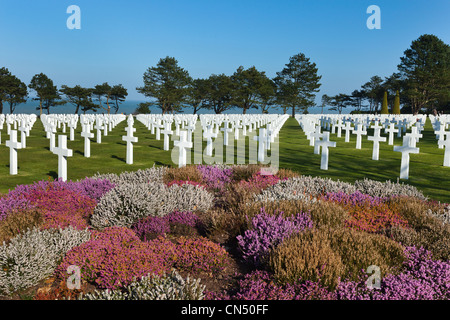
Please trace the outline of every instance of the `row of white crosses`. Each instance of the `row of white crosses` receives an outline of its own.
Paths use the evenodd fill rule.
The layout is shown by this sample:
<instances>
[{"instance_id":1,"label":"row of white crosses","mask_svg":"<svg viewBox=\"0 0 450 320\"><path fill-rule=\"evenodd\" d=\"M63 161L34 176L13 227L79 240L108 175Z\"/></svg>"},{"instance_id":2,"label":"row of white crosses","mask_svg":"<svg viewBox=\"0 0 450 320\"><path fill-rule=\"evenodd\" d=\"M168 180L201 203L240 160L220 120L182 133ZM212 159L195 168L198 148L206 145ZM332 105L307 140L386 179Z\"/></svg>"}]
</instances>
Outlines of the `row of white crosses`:
<instances>
[{"instance_id":1,"label":"row of white crosses","mask_svg":"<svg viewBox=\"0 0 450 320\"><path fill-rule=\"evenodd\" d=\"M329 136L330 132L321 132L322 127L331 131L331 133L335 133L337 128L337 136L341 137L341 129L346 131L345 142L349 142L350 134L351 130L356 136L356 149L361 149L362 136L367 135L367 128L374 128L374 135L366 138L373 143L372 160L379 160L379 142L386 142L386 137L381 137L381 129L384 128L385 132L389 134L389 145L393 145L393 134L396 133L399 138L404 132L403 146L398 146L394 147L394 151L402 152L402 157L400 178L404 179L408 179L409 167L409 153L419 153L416 144L423 135L421 134L426 120L426 116L417 116L409 115L395 116L377 115L373 116L333 115L297 115L296 118L310 142L310 146L314 146L314 153L319 154L322 147L321 169L328 170L328 147L336 147L335 143L329 140ZM405 133L410 126L411 128L411 133ZM446 160L444 157L444 166Z\"/></svg>"}]
</instances>

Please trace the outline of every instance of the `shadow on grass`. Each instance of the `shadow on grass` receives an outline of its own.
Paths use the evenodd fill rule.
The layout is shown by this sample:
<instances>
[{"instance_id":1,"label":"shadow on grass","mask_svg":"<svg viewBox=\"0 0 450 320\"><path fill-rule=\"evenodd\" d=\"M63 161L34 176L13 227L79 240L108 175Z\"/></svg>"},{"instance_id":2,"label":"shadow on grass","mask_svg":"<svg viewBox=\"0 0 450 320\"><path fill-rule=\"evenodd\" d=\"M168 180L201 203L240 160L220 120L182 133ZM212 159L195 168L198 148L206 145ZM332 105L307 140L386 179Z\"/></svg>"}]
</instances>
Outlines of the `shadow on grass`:
<instances>
[{"instance_id":1,"label":"shadow on grass","mask_svg":"<svg viewBox=\"0 0 450 320\"><path fill-rule=\"evenodd\" d=\"M53 171L49 171L49 172L45 174L53 178L54 179L58 179L58 175L57 172Z\"/></svg>"},{"instance_id":2,"label":"shadow on grass","mask_svg":"<svg viewBox=\"0 0 450 320\"><path fill-rule=\"evenodd\" d=\"M126 163L126 160L124 158L116 156L117 155L112 155L111 158L119 160L125 163Z\"/></svg>"}]
</instances>

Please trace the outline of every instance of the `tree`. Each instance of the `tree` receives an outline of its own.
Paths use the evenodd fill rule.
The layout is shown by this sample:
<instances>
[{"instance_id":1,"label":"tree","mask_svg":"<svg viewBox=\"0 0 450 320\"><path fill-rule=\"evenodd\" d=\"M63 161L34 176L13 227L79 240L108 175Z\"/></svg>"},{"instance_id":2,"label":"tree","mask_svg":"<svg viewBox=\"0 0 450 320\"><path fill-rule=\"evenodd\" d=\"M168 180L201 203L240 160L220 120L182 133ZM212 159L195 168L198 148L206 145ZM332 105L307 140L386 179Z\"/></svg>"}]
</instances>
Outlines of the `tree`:
<instances>
[{"instance_id":1,"label":"tree","mask_svg":"<svg viewBox=\"0 0 450 320\"><path fill-rule=\"evenodd\" d=\"M351 105L357 112L361 111L363 107L366 107L363 104L364 99L365 101L365 94L364 90L354 90L351 94L352 99L352 103Z\"/></svg>"},{"instance_id":2,"label":"tree","mask_svg":"<svg viewBox=\"0 0 450 320\"><path fill-rule=\"evenodd\" d=\"M10 72L7 68L4 67L0 69L0 114L3 113L3 103L6 102L10 105L10 113L14 112L16 107L18 104L26 102L26 98L28 93L26 84L24 83L18 78Z\"/></svg>"},{"instance_id":3,"label":"tree","mask_svg":"<svg viewBox=\"0 0 450 320\"><path fill-rule=\"evenodd\" d=\"M318 70L315 63L310 62L310 59L306 57L303 53L300 53L291 57L288 64L286 66L281 72L277 72L277 76L275 79L278 89L278 99L279 103L287 107L292 108L292 117L294 117L296 110L303 110L315 105L314 101L316 92L318 92L321 85L319 82L322 77L317 74Z\"/></svg>"},{"instance_id":4,"label":"tree","mask_svg":"<svg viewBox=\"0 0 450 320\"><path fill-rule=\"evenodd\" d=\"M126 96L128 95L127 89L122 86L122 84L117 84L119 85L114 85L111 89L110 95L110 99L113 101L114 105L113 104L115 114L117 114L119 109L119 105L126 100Z\"/></svg>"},{"instance_id":5,"label":"tree","mask_svg":"<svg viewBox=\"0 0 450 320\"><path fill-rule=\"evenodd\" d=\"M266 81L267 77L263 71L259 71L253 66L247 69L242 66L241 65L231 77L233 84L233 92L232 103L243 110L243 114L246 114L247 110L251 108L258 108L259 100L259 96L260 90L264 85L268 85Z\"/></svg>"},{"instance_id":6,"label":"tree","mask_svg":"<svg viewBox=\"0 0 450 320\"><path fill-rule=\"evenodd\" d=\"M369 81L362 86L362 89L364 93L365 98L369 101L369 111L372 112L378 112L379 105L381 104L383 97L383 93L384 91L382 85L383 81L381 77L377 76L373 76Z\"/></svg>"},{"instance_id":7,"label":"tree","mask_svg":"<svg viewBox=\"0 0 450 320\"><path fill-rule=\"evenodd\" d=\"M73 86L75 87L70 87L66 85L62 85L60 91L63 95L64 94L68 102L74 105L76 108L74 114L78 114L81 107L84 113L88 110L96 111L97 107L92 101L92 96L94 89L90 88L84 88L79 85Z\"/></svg>"},{"instance_id":8,"label":"tree","mask_svg":"<svg viewBox=\"0 0 450 320\"><path fill-rule=\"evenodd\" d=\"M36 110L40 110L40 115L42 115L43 109L46 109L48 114L50 113L50 107L55 106L61 105L66 103L66 101L61 100L61 97L58 91L56 86L53 85L53 81L44 74L42 73L34 75L28 87L36 92L37 96L38 97L33 99L40 101L38 109Z\"/></svg>"},{"instance_id":9,"label":"tree","mask_svg":"<svg viewBox=\"0 0 450 320\"><path fill-rule=\"evenodd\" d=\"M206 87L207 91L206 98L206 108L211 109L217 114L220 114L232 108L232 98L233 84L231 78L225 74L221 74L217 75L213 74L208 79L207 85Z\"/></svg>"},{"instance_id":10,"label":"tree","mask_svg":"<svg viewBox=\"0 0 450 320\"><path fill-rule=\"evenodd\" d=\"M277 88L275 82L271 79L267 77L265 77L262 84L259 88L257 92L258 95L259 105L263 114L267 114L268 113L270 108L275 105L276 101L276 92Z\"/></svg>"},{"instance_id":11,"label":"tree","mask_svg":"<svg viewBox=\"0 0 450 320\"><path fill-rule=\"evenodd\" d=\"M352 98L350 95L344 94L339 94L328 98L328 102L331 107L330 110L334 111L338 111L340 115L341 114L343 109L351 105L352 103Z\"/></svg>"},{"instance_id":12,"label":"tree","mask_svg":"<svg viewBox=\"0 0 450 320\"><path fill-rule=\"evenodd\" d=\"M321 103L321 112L323 115L323 110L326 106L330 104L331 97L326 94L324 94L323 96L322 94Z\"/></svg>"},{"instance_id":13,"label":"tree","mask_svg":"<svg viewBox=\"0 0 450 320\"><path fill-rule=\"evenodd\" d=\"M150 108L151 103L147 102L142 102L144 103L139 103L138 106L135 111L134 114L147 114L151 113Z\"/></svg>"},{"instance_id":14,"label":"tree","mask_svg":"<svg viewBox=\"0 0 450 320\"><path fill-rule=\"evenodd\" d=\"M163 114L170 111L177 111L181 110L181 105L188 91L188 86L190 81L189 72L177 65L178 61L172 57L165 57L167 58L160 59L156 67L148 68L143 77L144 86L136 88L137 91L143 94L147 97L155 99L157 104L161 109Z\"/></svg>"},{"instance_id":15,"label":"tree","mask_svg":"<svg viewBox=\"0 0 450 320\"><path fill-rule=\"evenodd\" d=\"M392 114L400 114L400 99L399 92L397 89L396 94L394 100L394 106L393 104Z\"/></svg>"},{"instance_id":16,"label":"tree","mask_svg":"<svg viewBox=\"0 0 450 320\"><path fill-rule=\"evenodd\" d=\"M425 34L412 42L411 47L404 52L404 56L400 58L401 61L398 67L400 73L401 79L405 81L405 92L408 97L412 113L416 114L423 109L432 110L437 106L450 101L450 46L446 44L436 36Z\"/></svg>"},{"instance_id":17,"label":"tree","mask_svg":"<svg viewBox=\"0 0 450 320\"><path fill-rule=\"evenodd\" d=\"M99 107L105 110L109 115L110 113L111 107L109 104L110 98L111 100L112 87L107 83L109 82L105 82L104 84L98 85L95 86L93 92L92 92L98 102L98 106L97 108ZM103 104L103 98L105 98L106 108Z\"/></svg>"},{"instance_id":18,"label":"tree","mask_svg":"<svg viewBox=\"0 0 450 320\"><path fill-rule=\"evenodd\" d=\"M208 83L208 79L191 79L185 100L187 104L193 108L193 114L196 114L198 111L206 106L206 100L208 89L207 90Z\"/></svg>"},{"instance_id":19,"label":"tree","mask_svg":"<svg viewBox=\"0 0 450 320\"><path fill-rule=\"evenodd\" d=\"M381 112L379 113L384 114L389 114L388 103L388 98L387 93L385 90L382 104Z\"/></svg>"}]
</instances>

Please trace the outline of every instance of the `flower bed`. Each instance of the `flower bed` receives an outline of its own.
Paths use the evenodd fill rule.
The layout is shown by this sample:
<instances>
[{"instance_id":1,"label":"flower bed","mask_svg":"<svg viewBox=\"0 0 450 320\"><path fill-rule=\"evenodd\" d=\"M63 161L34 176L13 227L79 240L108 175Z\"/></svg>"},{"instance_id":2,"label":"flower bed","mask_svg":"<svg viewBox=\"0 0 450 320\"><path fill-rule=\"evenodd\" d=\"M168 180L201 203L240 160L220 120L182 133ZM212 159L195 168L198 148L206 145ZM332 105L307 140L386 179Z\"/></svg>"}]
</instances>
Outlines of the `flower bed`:
<instances>
[{"instance_id":1,"label":"flower bed","mask_svg":"<svg viewBox=\"0 0 450 320\"><path fill-rule=\"evenodd\" d=\"M115 175L100 175L74 182L40 181L30 185L21 185L0 198L0 239L5 242L0 247L0 295L5 299L18 299L17 291L27 290L36 299L197 299L264 300L386 300L395 299L438 300L450 298L450 227L448 223L448 206L425 198L420 191L410 186L364 180L352 184L320 178L304 177L285 169L280 175L261 175L259 166L219 166L199 165L172 169L152 168ZM68 289L69 267L79 268L82 288L75 290ZM379 287L368 288L369 266L380 267Z\"/></svg>"}]
</instances>

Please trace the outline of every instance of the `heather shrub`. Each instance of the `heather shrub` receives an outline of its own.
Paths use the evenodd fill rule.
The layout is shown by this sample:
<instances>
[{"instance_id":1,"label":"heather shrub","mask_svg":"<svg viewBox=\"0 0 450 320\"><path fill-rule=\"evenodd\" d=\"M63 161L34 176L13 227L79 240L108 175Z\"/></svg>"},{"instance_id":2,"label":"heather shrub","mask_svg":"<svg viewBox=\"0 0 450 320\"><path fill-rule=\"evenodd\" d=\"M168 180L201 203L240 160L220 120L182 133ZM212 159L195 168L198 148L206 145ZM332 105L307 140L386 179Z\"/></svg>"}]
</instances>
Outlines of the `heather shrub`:
<instances>
[{"instance_id":1,"label":"heather shrub","mask_svg":"<svg viewBox=\"0 0 450 320\"><path fill-rule=\"evenodd\" d=\"M99 231L93 231L91 239L79 246L74 248L67 253L62 262L54 272L58 279L66 280L68 276L66 272L68 266L73 265L80 267L81 273L81 280L94 284L102 289L116 289L128 285L137 277L141 277L148 274L162 274L170 270L175 249L173 244L169 241L162 238L158 238L148 242L142 242L134 233L131 229L120 227L112 227Z\"/></svg>"},{"instance_id":2,"label":"heather shrub","mask_svg":"<svg viewBox=\"0 0 450 320\"><path fill-rule=\"evenodd\" d=\"M204 296L204 292L205 286L200 284L200 279L193 279L188 275L185 280L174 268L168 275L152 275L144 276L138 279L121 289L111 290L95 290L94 292L80 295L79 300L202 300Z\"/></svg>"},{"instance_id":3,"label":"heather shrub","mask_svg":"<svg viewBox=\"0 0 450 320\"><path fill-rule=\"evenodd\" d=\"M136 171L128 172L126 171L119 174L108 173L106 174L96 174L90 178L103 180L104 179L108 180L115 185L125 184L130 183L163 183L163 177L167 169L168 168L161 166L157 168L154 164L153 167L145 169L140 169Z\"/></svg>"},{"instance_id":4,"label":"heather shrub","mask_svg":"<svg viewBox=\"0 0 450 320\"><path fill-rule=\"evenodd\" d=\"M253 175L261 171L262 166L257 164L249 164L247 165L235 165L231 167L232 171L232 175L233 181L237 182L250 179Z\"/></svg>"},{"instance_id":5,"label":"heather shrub","mask_svg":"<svg viewBox=\"0 0 450 320\"><path fill-rule=\"evenodd\" d=\"M340 278L344 275L345 267L340 255L332 249L330 240L327 233L316 229L308 229L284 240L280 245L271 250L268 261L268 266L273 273L276 280L283 284L290 283L295 283L299 278L308 281L319 282L323 285L332 289L338 285Z\"/></svg>"},{"instance_id":6,"label":"heather shrub","mask_svg":"<svg viewBox=\"0 0 450 320\"><path fill-rule=\"evenodd\" d=\"M274 175L264 175L258 172L251 176L249 179L245 180L241 180L239 183L243 188L247 189L252 192L256 193L260 193L261 190L273 185L277 183L280 179L278 176Z\"/></svg>"},{"instance_id":7,"label":"heather shrub","mask_svg":"<svg viewBox=\"0 0 450 320\"><path fill-rule=\"evenodd\" d=\"M164 217L156 217L150 216L140 220L131 227L131 228L141 240L145 241L154 239L160 236L170 232L170 228L169 221Z\"/></svg>"},{"instance_id":8,"label":"heather shrub","mask_svg":"<svg viewBox=\"0 0 450 320\"><path fill-rule=\"evenodd\" d=\"M81 231L69 226L68 228L55 230L54 229L40 230L36 227L25 232L11 239L9 243L0 246L0 294L4 295L8 295L18 290L27 288L37 284L38 282L51 275L60 262L68 251L77 246L89 240L90 236L90 232L86 230Z\"/></svg>"},{"instance_id":9,"label":"heather shrub","mask_svg":"<svg viewBox=\"0 0 450 320\"><path fill-rule=\"evenodd\" d=\"M181 185L187 184L200 187L206 187L203 184L196 182L188 180L174 180L167 183L168 188L174 185L183 186Z\"/></svg>"},{"instance_id":10,"label":"heather shrub","mask_svg":"<svg viewBox=\"0 0 450 320\"><path fill-rule=\"evenodd\" d=\"M331 247L335 253L339 254L344 265L344 272L341 280L349 279L356 280L359 276L362 270L366 270L369 266L374 265L380 267L382 275L393 273L397 273L405 259L403 247L396 242L381 235L368 233L346 228L328 230L328 235Z\"/></svg>"},{"instance_id":11,"label":"heather shrub","mask_svg":"<svg viewBox=\"0 0 450 320\"><path fill-rule=\"evenodd\" d=\"M402 273L395 275L388 275L381 279L380 284L380 288L369 289L366 284L367 279L367 275L362 275L360 280L356 281L349 281L341 282L336 290L337 298L343 300L448 300L450 297L450 263L447 261L434 260L431 253L422 248L408 247L405 250L406 259L404 263Z\"/></svg>"},{"instance_id":12,"label":"heather shrub","mask_svg":"<svg viewBox=\"0 0 450 320\"><path fill-rule=\"evenodd\" d=\"M407 227L409 223L398 214L392 211L386 203L385 204L386 199L371 196L363 194L358 191L351 194L347 194L342 192L334 193L328 193L320 198L326 201L336 202L345 208L351 217L351 218L346 221L346 225L351 228L368 232L376 232L391 226L396 226Z\"/></svg>"},{"instance_id":13,"label":"heather shrub","mask_svg":"<svg viewBox=\"0 0 450 320\"><path fill-rule=\"evenodd\" d=\"M350 216L344 208L337 204L332 202L320 201L313 202L298 200L281 200L277 201L251 202L242 207L241 214L248 217L252 217L259 213L262 208L265 208L267 212L283 212L284 216L287 216L295 214L299 212L308 212L315 226L319 228L322 227L331 227L335 228L344 226L346 220L350 219Z\"/></svg>"},{"instance_id":14,"label":"heather shrub","mask_svg":"<svg viewBox=\"0 0 450 320\"><path fill-rule=\"evenodd\" d=\"M96 207L90 221L94 227L100 229L111 226L120 226L129 227L139 220L148 216L164 216L173 211L207 211L213 204L213 195L207 191L200 187L185 184L181 186L175 185L168 187L161 183L151 183L145 184L139 183L137 184L120 184L106 194L100 201Z\"/></svg>"},{"instance_id":15,"label":"heather shrub","mask_svg":"<svg viewBox=\"0 0 450 320\"><path fill-rule=\"evenodd\" d=\"M203 180L208 187L209 188L217 192L220 191L224 191L226 187L232 180L233 172L231 168L222 168L221 166L207 165L197 165L197 170L200 171Z\"/></svg>"},{"instance_id":16,"label":"heather shrub","mask_svg":"<svg viewBox=\"0 0 450 320\"><path fill-rule=\"evenodd\" d=\"M251 227L245 231L243 235L239 235L237 239L239 246L245 260L258 266L264 263L267 257L269 250L277 246L286 238L294 234L302 231L308 228L312 228L313 224L308 213L300 213L285 218L282 213L276 214L267 214L263 207L260 213L251 219Z\"/></svg>"},{"instance_id":17,"label":"heather shrub","mask_svg":"<svg viewBox=\"0 0 450 320\"><path fill-rule=\"evenodd\" d=\"M168 168L164 173L162 178L164 183L167 184L173 181L189 181L196 182L202 185L204 182L202 174L197 168L197 166L193 165L188 165L183 167L177 168Z\"/></svg>"},{"instance_id":18,"label":"heather shrub","mask_svg":"<svg viewBox=\"0 0 450 320\"><path fill-rule=\"evenodd\" d=\"M272 201L283 200L306 200L331 192L355 193L356 189L354 185L340 181L336 181L326 178L304 176L300 176L280 181L276 184L263 191L262 194L255 197L259 201L263 201L268 200Z\"/></svg>"},{"instance_id":19,"label":"heather shrub","mask_svg":"<svg viewBox=\"0 0 450 320\"><path fill-rule=\"evenodd\" d=\"M33 229L35 227L40 227L44 223L44 219L41 211L36 209L28 209L13 214L7 215L4 219L0 221L0 244L4 242L8 243L10 239L29 229Z\"/></svg>"},{"instance_id":20,"label":"heather shrub","mask_svg":"<svg viewBox=\"0 0 450 320\"><path fill-rule=\"evenodd\" d=\"M169 233L189 235L194 233L193 229L199 226L200 222L197 216L191 212L183 212L175 211L163 217L155 217L151 216L144 218L133 224L131 228L141 240L145 241L153 239L159 236L164 235Z\"/></svg>"},{"instance_id":21,"label":"heather shrub","mask_svg":"<svg viewBox=\"0 0 450 320\"><path fill-rule=\"evenodd\" d=\"M181 237L176 240L176 258L173 266L180 271L182 270L193 274L197 274L201 272L207 273L211 275L221 272L230 265L229 256L225 249L218 244L202 237L198 238L189 238Z\"/></svg>"},{"instance_id":22,"label":"heather shrub","mask_svg":"<svg viewBox=\"0 0 450 320\"><path fill-rule=\"evenodd\" d=\"M79 231L89 227L88 222L96 205L96 201L85 195L84 195L77 191L73 191L69 189L61 188L56 188L50 186L46 189L36 189L29 192L26 197L34 207L43 213L44 223L41 228L64 228L70 226L77 228Z\"/></svg>"},{"instance_id":23,"label":"heather shrub","mask_svg":"<svg viewBox=\"0 0 450 320\"><path fill-rule=\"evenodd\" d=\"M298 178L301 176L300 174L289 169L279 168L276 173L276 176L279 177L280 180L285 180L293 178Z\"/></svg>"},{"instance_id":24,"label":"heather shrub","mask_svg":"<svg viewBox=\"0 0 450 320\"><path fill-rule=\"evenodd\" d=\"M427 198L415 187L402 183L398 182L394 183L389 180L383 183L365 178L364 180L356 180L354 184L357 190L362 193L367 194L373 197L381 197L379 198L389 197L395 195L407 196L414 197L418 199L424 200Z\"/></svg>"}]
</instances>

